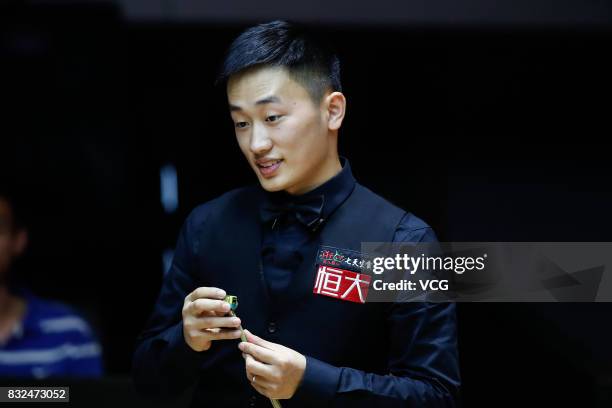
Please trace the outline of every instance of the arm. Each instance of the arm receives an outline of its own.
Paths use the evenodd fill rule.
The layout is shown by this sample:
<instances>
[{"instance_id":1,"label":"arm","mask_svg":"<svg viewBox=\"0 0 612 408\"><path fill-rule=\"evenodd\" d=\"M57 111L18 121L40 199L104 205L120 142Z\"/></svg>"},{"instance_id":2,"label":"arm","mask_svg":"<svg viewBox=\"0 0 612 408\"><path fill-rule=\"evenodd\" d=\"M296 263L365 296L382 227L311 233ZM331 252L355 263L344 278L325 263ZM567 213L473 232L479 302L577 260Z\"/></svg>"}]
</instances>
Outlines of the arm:
<instances>
[{"instance_id":1,"label":"arm","mask_svg":"<svg viewBox=\"0 0 612 408\"><path fill-rule=\"evenodd\" d=\"M137 340L137 344L133 360L133 378L137 389L143 393L160 396L176 396L195 382L199 371L211 362L215 349L215 342L212 343L211 348L204 352L197 352L186 343L183 333L182 313L185 297L198 285L195 247L196 229L204 220L208 210L205 205L193 211L185 222L180 232L171 268L165 277L154 311L145 328Z\"/></svg>"},{"instance_id":2,"label":"arm","mask_svg":"<svg viewBox=\"0 0 612 408\"><path fill-rule=\"evenodd\" d=\"M374 406L381 407L455 407L458 393L459 381L458 365L456 349L455 316L454 304L412 303L394 304L388 319L391 338L389 367L390 375L380 375L346 367L336 367L311 357L306 357L306 368L302 382L295 395L295 399L317 405L332 402L341 406L364 407Z\"/></svg>"}]
</instances>

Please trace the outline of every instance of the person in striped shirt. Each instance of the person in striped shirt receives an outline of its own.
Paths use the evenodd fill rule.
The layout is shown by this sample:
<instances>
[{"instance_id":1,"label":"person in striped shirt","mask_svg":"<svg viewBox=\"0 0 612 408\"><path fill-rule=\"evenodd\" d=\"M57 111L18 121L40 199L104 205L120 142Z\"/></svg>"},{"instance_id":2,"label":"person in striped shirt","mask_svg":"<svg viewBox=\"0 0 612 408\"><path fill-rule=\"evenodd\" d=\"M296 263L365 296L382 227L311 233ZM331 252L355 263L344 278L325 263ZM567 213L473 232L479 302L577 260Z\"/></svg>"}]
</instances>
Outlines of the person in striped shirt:
<instances>
[{"instance_id":1,"label":"person in striped shirt","mask_svg":"<svg viewBox=\"0 0 612 408\"><path fill-rule=\"evenodd\" d=\"M97 377L103 374L100 346L87 322L70 307L59 302L42 299L23 287L16 287L9 283L9 273L15 259L22 255L27 245L27 231L9 194L0 192L0 377L40 379L50 377Z\"/></svg>"}]
</instances>

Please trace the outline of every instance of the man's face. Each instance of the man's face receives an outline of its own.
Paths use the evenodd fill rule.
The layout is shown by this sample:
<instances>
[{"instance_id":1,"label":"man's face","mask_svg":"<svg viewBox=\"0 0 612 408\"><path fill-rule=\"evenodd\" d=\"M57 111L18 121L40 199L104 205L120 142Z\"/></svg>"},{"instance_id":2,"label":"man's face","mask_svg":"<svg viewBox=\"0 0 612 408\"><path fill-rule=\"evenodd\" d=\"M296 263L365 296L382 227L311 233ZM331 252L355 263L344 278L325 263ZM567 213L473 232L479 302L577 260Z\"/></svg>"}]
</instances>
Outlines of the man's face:
<instances>
[{"instance_id":1,"label":"man's face","mask_svg":"<svg viewBox=\"0 0 612 408\"><path fill-rule=\"evenodd\" d=\"M325 172L337 153L335 142L328 132L325 104L316 107L306 89L292 79L284 67L258 67L230 77L227 87L228 101L238 143L242 152L255 172L263 188L269 191L285 190L292 194L301 194L310 190L325 181Z\"/></svg>"},{"instance_id":2,"label":"man's face","mask_svg":"<svg viewBox=\"0 0 612 408\"><path fill-rule=\"evenodd\" d=\"M22 253L25 247L26 237L26 232L23 230L17 230L14 228L12 210L10 204L0 196L0 284L4 280L13 259Z\"/></svg>"}]
</instances>

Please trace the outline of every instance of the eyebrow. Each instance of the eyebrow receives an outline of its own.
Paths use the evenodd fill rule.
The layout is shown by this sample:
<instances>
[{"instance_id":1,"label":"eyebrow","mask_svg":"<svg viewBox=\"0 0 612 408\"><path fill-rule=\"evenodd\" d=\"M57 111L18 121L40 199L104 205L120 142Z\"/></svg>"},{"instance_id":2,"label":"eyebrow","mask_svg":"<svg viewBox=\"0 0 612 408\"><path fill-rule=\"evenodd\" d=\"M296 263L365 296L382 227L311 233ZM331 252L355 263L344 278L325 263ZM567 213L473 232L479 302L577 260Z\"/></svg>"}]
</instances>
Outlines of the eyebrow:
<instances>
[{"instance_id":1,"label":"eyebrow","mask_svg":"<svg viewBox=\"0 0 612 408\"><path fill-rule=\"evenodd\" d=\"M280 103L281 99L275 95L271 95L271 96L266 97L256 101L254 105L261 105L271 103ZM242 108L238 106L230 104L229 107L230 107L230 111L238 111L242 110Z\"/></svg>"}]
</instances>

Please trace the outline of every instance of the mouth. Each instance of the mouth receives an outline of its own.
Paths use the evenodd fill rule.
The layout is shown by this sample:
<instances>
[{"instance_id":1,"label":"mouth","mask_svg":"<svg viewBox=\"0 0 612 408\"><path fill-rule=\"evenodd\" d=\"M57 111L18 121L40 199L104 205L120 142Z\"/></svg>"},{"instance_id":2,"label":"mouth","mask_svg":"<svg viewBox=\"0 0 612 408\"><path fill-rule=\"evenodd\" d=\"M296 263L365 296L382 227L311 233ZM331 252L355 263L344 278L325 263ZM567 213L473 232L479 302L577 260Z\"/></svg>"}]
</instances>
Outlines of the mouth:
<instances>
[{"instance_id":1,"label":"mouth","mask_svg":"<svg viewBox=\"0 0 612 408\"><path fill-rule=\"evenodd\" d=\"M270 160L263 162L256 162L256 164L259 170L260 174L265 177L270 177L274 175L274 174L278 169L283 161L282 159L278 159L274 160Z\"/></svg>"}]
</instances>

